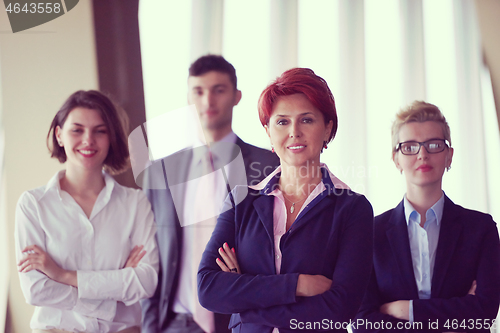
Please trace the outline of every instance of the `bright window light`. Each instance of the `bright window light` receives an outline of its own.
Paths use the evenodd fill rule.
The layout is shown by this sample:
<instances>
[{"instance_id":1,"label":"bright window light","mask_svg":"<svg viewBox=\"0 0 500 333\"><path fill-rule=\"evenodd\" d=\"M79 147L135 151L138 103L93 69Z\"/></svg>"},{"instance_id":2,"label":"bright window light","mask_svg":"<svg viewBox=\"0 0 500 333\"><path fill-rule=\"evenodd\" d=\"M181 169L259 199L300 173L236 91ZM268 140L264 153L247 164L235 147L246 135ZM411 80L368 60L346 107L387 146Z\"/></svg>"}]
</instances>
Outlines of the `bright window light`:
<instances>
[{"instance_id":1,"label":"bright window light","mask_svg":"<svg viewBox=\"0 0 500 333\"><path fill-rule=\"evenodd\" d=\"M399 1L394 0L386 1L365 1L365 34L366 56L366 75L367 145L368 164L378 170L376 177L370 177L368 196L376 215L394 207L402 198L404 193L404 179L399 173L391 159L391 124L396 114L402 106L403 88L401 54L401 47ZM380 195L380 189L384 189L383 195Z\"/></svg>"},{"instance_id":2,"label":"bright window light","mask_svg":"<svg viewBox=\"0 0 500 333\"><path fill-rule=\"evenodd\" d=\"M251 144L270 149L270 143L264 129L260 123L258 116L257 102L261 93L274 77L270 76L270 2L266 0L255 0L251 1L224 1L223 55L236 69L238 81L238 87L242 92L242 98L239 104L233 109L233 130L242 140Z\"/></svg>"}]
</instances>

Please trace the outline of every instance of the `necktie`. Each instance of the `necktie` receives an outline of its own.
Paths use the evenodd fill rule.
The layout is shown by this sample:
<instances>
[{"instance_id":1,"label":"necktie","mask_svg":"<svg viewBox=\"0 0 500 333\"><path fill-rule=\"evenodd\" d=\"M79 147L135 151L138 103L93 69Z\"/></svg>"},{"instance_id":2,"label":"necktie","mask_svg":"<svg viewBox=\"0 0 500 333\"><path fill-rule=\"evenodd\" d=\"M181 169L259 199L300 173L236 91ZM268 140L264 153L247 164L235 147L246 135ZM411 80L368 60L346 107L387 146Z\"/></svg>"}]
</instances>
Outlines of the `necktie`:
<instances>
[{"instance_id":1,"label":"necktie","mask_svg":"<svg viewBox=\"0 0 500 333\"><path fill-rule=\"evenodd\" d=\"M221 186L225 184L219 184L221 178L214 169L213 157L209 149L201 161L202 170L197 189L197 193L194 205L195 213L194 213L196 224L193 225L193 234L195 247L194 248L192 261L193 267L193 271L197 272L202 255L214 229L218 213L218 206L216 202L214 193L217 186ZM192 280L194 293L196 297L195 306L195 311L193 317L197 324L206 332L211 333L215 332L214 314L201 306L198 300L197 285L197 279L195 275Z\"/></svg>"}]
</instances>

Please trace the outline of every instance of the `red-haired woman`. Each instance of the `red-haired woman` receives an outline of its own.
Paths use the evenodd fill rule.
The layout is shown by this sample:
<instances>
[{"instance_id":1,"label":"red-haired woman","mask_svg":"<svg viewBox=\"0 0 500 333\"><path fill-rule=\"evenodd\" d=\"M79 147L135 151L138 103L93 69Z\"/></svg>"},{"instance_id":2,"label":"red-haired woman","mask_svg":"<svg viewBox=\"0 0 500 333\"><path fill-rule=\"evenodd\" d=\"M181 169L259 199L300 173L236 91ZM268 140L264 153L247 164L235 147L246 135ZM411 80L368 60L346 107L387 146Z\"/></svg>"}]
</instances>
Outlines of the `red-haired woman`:
<instances>
[{"instance_id":1,"label":"red-haired woman","mask_svg":"<svg viewBox=\"0 0 500 333\"><path fill-rule=\"evenodd\" d=\"M103 93L93 90L76 92L69 97L53 119L47 139L52 156L62 163L66 162L66 169L59 172L44 186L23 193L17 205L15 235L17 260L22 291L28 303L36 306L31 322L32 332L112 332L133 333L140 332L141 316L140 299L152 296L157 285L158 253L156 248L154 219L149 202L141 191L124 187L118 184L107 172L118 173L127 167L129 154L127 148L126 117Z\"/></svg>"},{"instance_id":2,"label":"red-haired woman","mask_svg":"<svg viewBox=\"0 0 500 333\"><path fill-rule=\"evenodd\" d=\"M295 68L285 72L263 91L259 100L259 117L282 164L268 177L259 184L248 188L237 187L232 194L240 204L223 211L203 256L198 275L200 304L213 312L233 313L230 325L234 332L289 332L305 329L316 331L345 330L358 309L367 284L371 266L373 213L371 206L364 196L354 193L331 173L325 164L320 163L320 154L336 134L337 120L334 98L326 82L309 69ZM232 200L228 199L226 204L231 205Z\"/></svg>"}]
</instances>

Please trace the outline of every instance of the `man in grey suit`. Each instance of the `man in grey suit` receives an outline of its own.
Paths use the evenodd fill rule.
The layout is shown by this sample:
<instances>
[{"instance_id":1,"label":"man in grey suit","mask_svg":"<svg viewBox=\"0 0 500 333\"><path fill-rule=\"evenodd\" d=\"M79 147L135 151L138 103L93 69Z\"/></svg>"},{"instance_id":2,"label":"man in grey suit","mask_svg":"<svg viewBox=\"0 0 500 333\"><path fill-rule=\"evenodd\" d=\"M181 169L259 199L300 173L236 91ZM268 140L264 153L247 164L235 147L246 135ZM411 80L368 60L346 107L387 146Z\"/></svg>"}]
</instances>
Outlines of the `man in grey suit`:
<instances>
[{"instance_id":1,"label":"man in grey suit","mask_svg":"<svg viewBox=\"0 0 500 333\"><path fill-rule=\"evenodd\" d=\"M208 156L212 170L222 170L223 180L216 183L213 187L213 198L221 204L234 183L232 179L237 178L236 174L244 174L243 180L249 185L254 185L274 170L280 164L277 156L269 151L244 143L232 130L232 121L233 107L237 105L241 98L241 91L237 89L237 80L234 67L221 56L215 55L206 55L196 60L189 69L188 88L188 102L195 105L198 113L206 142L210 147L209 156L205 146L184 150L156 162L146 170L142 176L145 191L151 203L157 225L157 238L160 255L160 269L158 285L154 296L142 302L143 316L142 332L149 333L211 333L228 332L229 315L213 314L206 310L201 314L196 288L196 268L199 263L199 258L206 244L206 240L200 241L194 228L199 220L196 210L200 205L200 199L196 199L199 189L191 180L197 179L207 173L199 167ZM237 165L238 156L243 162ZM213 229L206 229L209 233ZM246 170L246 175L241 169Z\"/></svg>"}]
</instances>

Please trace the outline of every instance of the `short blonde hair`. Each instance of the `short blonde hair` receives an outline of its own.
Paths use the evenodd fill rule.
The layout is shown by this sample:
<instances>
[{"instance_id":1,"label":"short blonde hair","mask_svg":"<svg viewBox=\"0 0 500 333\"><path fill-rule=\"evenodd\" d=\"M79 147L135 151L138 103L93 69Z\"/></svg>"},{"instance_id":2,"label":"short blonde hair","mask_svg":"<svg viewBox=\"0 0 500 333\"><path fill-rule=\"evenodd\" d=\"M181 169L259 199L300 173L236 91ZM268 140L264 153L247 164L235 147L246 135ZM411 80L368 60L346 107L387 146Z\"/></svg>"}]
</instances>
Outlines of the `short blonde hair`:
<instances>
[{"instance_id":1,"label":"short blonde hair","mask_svg":"<svg viewBox=\"0 0 500 333\"><path fill-rule=\"evenodd\" d=\"M433 121L441 125L443 131L444 139L448 141L451 147L451 139L450 128L444 116L437 106L421 101L414 101L412 104L402 109L396 114L396 118L392 125L392 149L393 153L396 153L397 146L399 142L399 132L402 126L409 123L416 122L421 123L427 121Z\"/></svg>"}]
</instances>

